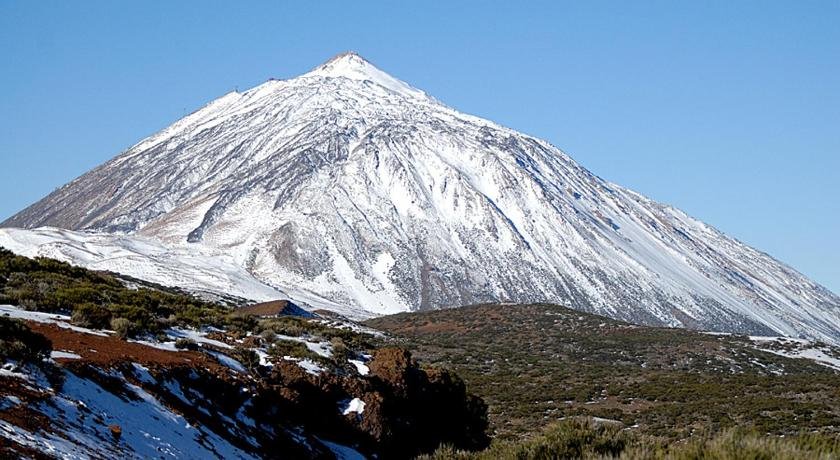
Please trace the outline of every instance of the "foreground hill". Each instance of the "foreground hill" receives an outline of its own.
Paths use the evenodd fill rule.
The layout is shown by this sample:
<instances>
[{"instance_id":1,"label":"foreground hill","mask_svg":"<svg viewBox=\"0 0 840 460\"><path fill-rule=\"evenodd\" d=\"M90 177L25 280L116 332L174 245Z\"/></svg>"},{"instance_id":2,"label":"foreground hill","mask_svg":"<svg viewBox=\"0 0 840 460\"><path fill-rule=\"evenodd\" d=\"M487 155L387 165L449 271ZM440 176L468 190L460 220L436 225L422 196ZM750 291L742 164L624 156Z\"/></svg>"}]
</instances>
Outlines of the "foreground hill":
<instances>
[{"instance_id":1,"label":"foreground hill","mask_svg":"<svg viewBox=\"0 0 840 460\"><path fill-rule=\"evenodd\" d=\"M410 348L419 358L449 366L463 376L470 388L488 403L492 433L501 438L538 434L545 426L571 416L591 416L613 421L635 432L661 439L680 440L704 430L715 432L733 426L781 435L813 430L840 437L840 350L821 343L777 338L722 335L675 329L637 326L548 304L524 305L484 305L430 312L407 313L368 320L367 325L391 333L401 344Z\"/></svg>"},{"instance_id":2,"label":"foreground hill","mask_svg":"<svg viewBox=\"0 0 840 460\"><path fill-rule=\"evenodd\" d=\"M102 243L144 258L149 247L131 237L147 237L188 259L195 253L228 258L237 269L258 280L240 280L263 292L266 285L320 308L340 305L371 315L498 301L530 302L548 300L635 323L840 341L840 298L790 267L677 210L598 177L549 143L455 110L387 74L353 53L340 55L308 73L289 80L271 80L247 91L226 94L66 185L4 222L4 226L30 229L45 226L105 233L113 238ZM209 279L229 279L214 272ZM84 249L73 254L91 257Z\"/></svg>"},{"instance_id":3,"label":"foreground hill","mask_svg":"<svg viewBox=\"0 0 840 460\"><path fill-rule=\"evenodd\" d=\"M203 301L169 288L148 285L46 259L28 259L0 249L0 458L234 458L355 459L367 457L404 458L431 451L443 443L474 449L486 445L486 405L467 393L462 381L448 371L419 366L405 350L384 346L376 332L336 318L284 316L259 317L220 304Z\"/></svg>"},{"instance_id":4,"label":"foreground hill","mask_svg":"<svg viewBox=\"0 0 840 460\"><path fill-rule=\"evenodd\" d=\"M391 336L324 312L314 316L282 301L237 308L192 297L175 289L75 267L48 258L31 259L0 250L0 458L314 458L318 459L409 458L424 453L440 459L649 458L836 458L840 451L839 388L840 352L828 345L801 340L704 334L689 331L635 326L551 305L486 305L446 311L400 315L373 320L369 324L392 331ZM405 345L427 359L457 369L467 377L467 385L451 370L418 365ZM756 433L719 432L733 425Z\"/></svg>"}]
</instances>

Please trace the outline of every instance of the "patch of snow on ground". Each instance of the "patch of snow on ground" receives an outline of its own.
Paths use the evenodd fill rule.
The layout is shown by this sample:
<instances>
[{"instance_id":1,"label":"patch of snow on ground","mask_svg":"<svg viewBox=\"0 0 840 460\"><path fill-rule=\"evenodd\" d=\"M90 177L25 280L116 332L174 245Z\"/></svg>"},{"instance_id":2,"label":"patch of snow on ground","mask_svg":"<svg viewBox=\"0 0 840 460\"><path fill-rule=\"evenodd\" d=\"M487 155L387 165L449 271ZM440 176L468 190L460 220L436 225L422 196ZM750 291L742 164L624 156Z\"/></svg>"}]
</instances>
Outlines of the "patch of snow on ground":
<instances>
[{"instance_id":1,"label":"patch of snow on ground","mask_svg":"<svg viewBox=\"0 0 840 460\"><path fill-rule=\"evenodd\" d=\"M20 379L30 381L29 376L22 372L17 367L14 363L5 363L0 369L0 377L8 377Z\"/></svg>"},{"instance_id":2,"label":"patch of snow on ground","mask_svg":"<svg viewBox=\"0 0 840 460\"><path fill-rule=\"evenodd\" d=\"M268 353L261 349L254 349L254 352L258 355L261 367L262 366L273 366L273 364Z\"/></svg>"},{"instance_id":3,"label":"patch of snow on ground","mask_svg":"<svg viewBox=\"0 0 840 460\"><path fill-rule=\"evenodd\" d=\"M131 363L134 369L134 373L138 380L144 383L155 385L158 381L149 373L149 369L137 363Z\"/></svg>"},{"instance_id":4,"label":"patch of snow on ground","mask_svg":"<svg viewBox=\"0 0 840 460\"><path fill-rule=\"evenodd\" d=\"M307 358L307 359L300 360L297 364L307 372L314 375L319 375L326 370L321 366L315 362Z\"/></svg>"},{"instance_id":5,"label":"patch of snow on ground","mask_svg":"<svg viewBox=\"0 0 840 460\"><path fill-rule=\"evenodd\" d=\"M37 409L51 419L53 432L40 431L32 433L0 420L0 435L48 455L63 458L219 458L249 459L254 457L238 448L208 429L191 425L180 415L172 411L140 387L126 382L126 388L138 399L121 397L103 388L93 381L78 376L70 372L65 372L65 379L60 392L48 400L38 404ZM119 442L115 442L107 427L112 424L120 426L122 433ZM134 365L142 381L153 380L142 366ZM98 414L94 418L87 414Z\"/></svg>"},{"instance_id":6,"label":"patch of snow on ground","mask_svg":"<svg viewBox=\"0 0 840 460\"><path fill-rule=\"evenodd\" d=\"M81 448L75 445L71 442L51 433L40 432L36 434L2 420L0 420L0 435L5 438L17 443L23 446L34 449L48 455L55 456L59 458L89 458L90 456Z\"/></svg>"},{"instance_id":7,"label":"patch of snow on ground","mask_svg":"<svg viewBox=\"0 0 840 460\"><path fill-rule=\"evenodd\" d=\"M247 373L247 369L237 360L233 358L222 353L208 351L208 353L217 359L220 363L233 370L240 373Z\"/></svg>"},{"instance_id":8,"label":"patch of snow on ground","mask_svg":"<svg viewBox=\"0 0 840 460\"><path fill-rule=\"evenodd\" d=\"M161 342L153 341L149 340L145 340L127 339L128 342L141 344L147 346L166 351L171 351L173 352L182 351L175 347L175 341Z\"/></svg>"},{"instance_id":9,"label":"patch of snow on ground","mask_svg":"<svg viewBox=\"0 0 840 460\"><path fill-rule=\"evenodd\" d=\"M173 328L166 331L166 335L172 337L190 339L199 344L205 344L224 349L232 349L233 347L226 343L220 341L206 338L207 332L178 328Z\"/></svg>"},{"instance_id":10,"label":"patch of snow on ground","mask_svg":"<svg viewBox=\"0 0 840 460\"><path fill-rule=\"evenodd\" d=\"M288 356L284 356L283 359L289 361L295 362L308 373L314 375L319 375L326 370L321 366L315 362L307 358L301 359Z\"/></svg>"},{"instance_id":11,"label":"patch of snow on ground","mask_svg":"<svg viewBox=\"0 0 840 460\"><path fill-rule=\"evenodd\" d=\"M55 350L51 352L51 359L79 359L82 357L75 353L65 351Z\"/></svg>"},{"instance_id":12,"label":"patch of snow on ground","mask_svg":"<svg viewBox=\"0 0 840 460\"><path fill-rule=\"evenodd\" d=\"M4 411L21 404L21 400L16 396L12 395L8 395L0 399L0 411Z\"/></svg>"},{"instance_id":13,"label":"patch of snow on ground","mask_svg":"<svg viewBox=\"0 0 840 460\"><path fill-rule=\"evenodd\" d=\"M356 367L357 371L360 375L365 376L369 374L370 370L368 366L362 361L360 360L351 359L347 361L352 364Z\"/></svg>"},{"instance_id":14,"label":"patch of snow on ground","mask_svg":"<svg viewBox=\"0 0 840 460\"><path fill-rule=\"evenodd\" d=\"M345 321L333 319L315 319L314 322L320 323L332 328L341 329L347 329L357 333L365 334L377 337L385 337L386 335L381 331L349 321Z\"/></svg>"},{"instance_id":15,"label":"patch of snow on ground","mask_svg":"<svg viewBox=\"0 0 840 460\"><path fill-rule=\"evenodd\" d=\"M359 398L353 398L343 407L342 412L343 415L347 415L351 413L355 413L362 414L365 408L365 403Z\"/></svg>"}]
</instances>

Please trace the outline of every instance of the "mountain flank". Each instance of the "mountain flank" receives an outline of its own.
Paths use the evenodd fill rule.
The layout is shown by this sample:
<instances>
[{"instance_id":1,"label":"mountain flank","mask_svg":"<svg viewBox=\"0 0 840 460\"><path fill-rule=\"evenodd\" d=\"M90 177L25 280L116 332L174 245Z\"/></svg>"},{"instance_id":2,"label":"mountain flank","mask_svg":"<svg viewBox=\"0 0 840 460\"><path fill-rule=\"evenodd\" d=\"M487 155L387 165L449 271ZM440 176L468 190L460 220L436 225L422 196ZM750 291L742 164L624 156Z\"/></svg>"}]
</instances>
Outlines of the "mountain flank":
<instances>
[{"instance_id":1,"label":"mountain flank","mask_svg":"<svg viewBox=\"0 0 840 460\"><path fill-rule=\"evenodd\" d=\"M282 297L251 299L262 301L284 298L311 309L331 309L361 317L491 302L551 302L633 323L840 342L840 298L783 263L678 210L598 177L550 143L456 110L374 66L356 53L345 53L294 79L273 79L246 91L226 94L69 183L4 222L5 229L0 242L21 252L64 257L79 264L103 265L119 263L112 271L146 268L165 257L168 265L194 270L162 284L179 285L201 279L211 292L281 293Z\"/></svg>"}]
</instances>

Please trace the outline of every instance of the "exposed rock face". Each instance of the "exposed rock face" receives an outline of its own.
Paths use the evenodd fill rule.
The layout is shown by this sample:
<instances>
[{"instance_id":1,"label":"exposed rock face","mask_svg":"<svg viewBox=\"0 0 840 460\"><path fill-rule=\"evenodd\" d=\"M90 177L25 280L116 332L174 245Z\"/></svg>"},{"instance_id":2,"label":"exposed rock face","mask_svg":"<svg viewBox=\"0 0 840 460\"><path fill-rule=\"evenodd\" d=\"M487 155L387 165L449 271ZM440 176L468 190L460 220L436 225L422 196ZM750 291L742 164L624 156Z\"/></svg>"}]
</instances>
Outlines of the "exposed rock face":
<instances>
[{"instance_id":1,"label":"exposed rock face","mask_svg":"<svg viewBox=\"0 0 840 460\"><path fill-rule=\"evenodd\" d=\"M273 80L245 92L227 94L70 183L3 223L7 226L31 228L45 226L145 236L175 247L219 251L259 279L301 302L320 307L318 300L376 314L498 301L550 301L638 323L840 340L840 298L791 268L676 210L595 176L552 145L479 118L462 114L383 72L355 54L341 55L305 75L289 80Z\"/></svg>"},{"instance_id":2,"label":"exposed rock face","mask_svg":"<svg viewBox=\"0 0 840 460\"><path fill-rule=\"evenodd\" d=\"M416 439L415 453L432 450L443 441L462 449L478 449L486 446L489 442L486 431L488 425L487 406L482 399L467 393L464 382L454 374L446 370L436 368L422 369L413 361L409 352L399 348L383 348L376 351L370 365L375 391L364 394L365 416L360 422L361 428L376 439L390 455L404 455L403 447L406 439Z\"/></svg>"},{"instance_id":3,"label":"exposed rock face","mask_svg":"<svg viewBox=\"0 0 840 460\"><path fill-rule=\"evenodd\" d=\"M384 458L412 458L418 454L432 451L442 444L453 445L462 449L480 449L487 446L489 439L485 433L488 425L486 404L480 398L467 393L464 383L456 376L445 370L435 369L421 369L407 350L396 348L385 348L377 351L371 363L371 378L363 379L327 375L313 377L291 362L281 362L272 369L271 380L277 384L277 393L268 394L255 407L272 407L285 418L289 418L315 432L332 433L332 439L356 443L378 453ZM349 400L357 397L363 404L363 414L345 412L343 420L323 416L339 400Z\"/></svg>"}]
</instances>

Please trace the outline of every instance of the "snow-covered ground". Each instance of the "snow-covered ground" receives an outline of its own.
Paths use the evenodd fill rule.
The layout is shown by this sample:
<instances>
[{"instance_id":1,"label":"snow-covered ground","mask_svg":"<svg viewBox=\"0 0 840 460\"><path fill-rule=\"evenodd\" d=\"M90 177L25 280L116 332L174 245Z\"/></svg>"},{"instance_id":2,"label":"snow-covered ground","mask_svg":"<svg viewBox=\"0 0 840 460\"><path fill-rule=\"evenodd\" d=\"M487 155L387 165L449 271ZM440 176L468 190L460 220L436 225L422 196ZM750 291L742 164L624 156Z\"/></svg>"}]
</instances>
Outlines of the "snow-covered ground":
<instances>
[{"instance_id":1,"label":"snow-covered ground","mask_svg":"<svg viewBox=\"0 0 840 460\"><path fill-rule=\"evenodd\" d=\"M38 390L53 395L38 404L33 409L49 418L50 430L30 431L0 419L0 436L49 455L56 455L60 458L216 458L249 459L258 457L244 451L205 427L194 426L139 386L124 381L130 395L119 395L89 379L80 377L71 372L64 372L63 383L58 392L45 385ZM118 441L111 433L110 426L118 426L121 434Z\"/></svg>"},{"instance_id":2,"label":"snow-covered ground","mask_svg":"<svg viewBox=\"0 0 840 460\"><path fill-rule=\"evenodd\" d=\"M357 451L349 447L339 444L319 439L319 441L330 449L335 456L337 460L366 460L366 457L361 454Z\"/></svg>"},{"instance_id":3,"label":"snow-covered ground","mask_svg":"<svg viewBox=\"0 0 840 460\"><path fill-rule=\"evenodd\" d=\"M50 358L55 359L79 359L82 357L76 353L58 350L55 350L51 352Z\"/></svg>"},{"instance_id":4,"label":"snow-covered ground","mask_svg":"<svg viewBox=\"0 0 840 460\"><path fill-rule=\"evenodd\" d=\"M94 270L111 271L149 282L180 288L199 294L208 293L219 297L234 296L258 302L292 298L286 291L291 291L297 304L309 309L326 309L356 319L371 318L371 313L341 305L308 292L298 292L293 286L273 287L259 280L233 261L224 252L196 245L164 243L138 235L118 235L77 232L53 228L30 230L0 228L0 245L18 254L30 257L49 257Z\"/></svg>"},{"instance_id":5,"label":"snow-covered ground","mask_svg":"<svg viewBox=\"0 0 840 460\"><path fill-rule=\"evenodd\" d=\"M363 376L368 375L370 372L370 368L363 361L354 359L351 359L347 361L355 366L358 373Z\"/></svg>"}]
</instances>

